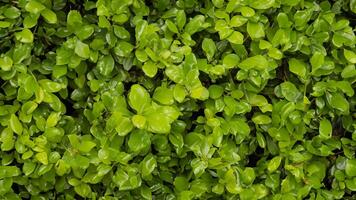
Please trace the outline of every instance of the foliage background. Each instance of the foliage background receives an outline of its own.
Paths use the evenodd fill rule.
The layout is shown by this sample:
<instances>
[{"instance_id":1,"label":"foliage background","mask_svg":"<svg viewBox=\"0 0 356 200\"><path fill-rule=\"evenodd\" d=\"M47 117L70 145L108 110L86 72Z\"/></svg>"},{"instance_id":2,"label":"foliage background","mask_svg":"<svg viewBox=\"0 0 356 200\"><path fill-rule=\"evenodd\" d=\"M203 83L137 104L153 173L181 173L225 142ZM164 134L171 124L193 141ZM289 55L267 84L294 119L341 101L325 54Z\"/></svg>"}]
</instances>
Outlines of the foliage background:
<instances>
[{"instance_id":1,"label":"foliage background","mask_svg":"<svg viewBox=\"0 0 356 200\"><path fill-rule=\"evenodd\" d=\"M355 105L354 86L356 74L355 34L356 0L200 0L96 0L1 0L0 8L0 199L175 199L356 199L356 160Z\"/></svg>"}]
</instances>

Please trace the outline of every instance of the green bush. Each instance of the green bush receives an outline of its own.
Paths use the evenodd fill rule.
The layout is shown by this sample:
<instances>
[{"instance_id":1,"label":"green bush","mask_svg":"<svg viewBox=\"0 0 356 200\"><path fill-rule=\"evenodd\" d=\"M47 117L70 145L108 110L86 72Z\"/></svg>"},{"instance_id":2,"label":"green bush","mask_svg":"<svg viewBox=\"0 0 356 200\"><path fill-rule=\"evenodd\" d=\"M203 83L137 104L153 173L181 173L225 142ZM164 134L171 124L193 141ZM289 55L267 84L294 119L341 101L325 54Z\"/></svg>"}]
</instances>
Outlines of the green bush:
<instances>
[{"instance_id":1,"label":"green bush","mask_svg":"<svg viewBox=\"0 0 356 200\"><path fill-rule=\"evenodd\" d=\"M102 200L121 199L191 200L196 199L233 199L250 200L261 199L286 200L308 199L313 200L356 199L356 122L354 89L356 80L356 40L355 36L356 0L114 0L1 0L0 9L0 199L14 200L19 199L98 199Z\"/></svg>"}]
</instances>

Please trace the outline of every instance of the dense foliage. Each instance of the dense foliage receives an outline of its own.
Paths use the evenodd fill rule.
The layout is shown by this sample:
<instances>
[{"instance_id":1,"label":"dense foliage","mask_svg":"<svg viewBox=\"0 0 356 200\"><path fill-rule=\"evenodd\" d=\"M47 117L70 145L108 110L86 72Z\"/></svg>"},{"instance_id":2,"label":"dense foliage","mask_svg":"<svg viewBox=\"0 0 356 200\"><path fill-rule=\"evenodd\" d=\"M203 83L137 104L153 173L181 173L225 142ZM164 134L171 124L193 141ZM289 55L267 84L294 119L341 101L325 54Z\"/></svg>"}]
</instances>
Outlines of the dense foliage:
<instances>
[{"instance_id":1,"label":"dense foliage","mask_svg":"<svg viewBox=\"0 0 356 200\"><path fill-rule=\"evenodd\" d=\"M243 200L266 199L282 200L307 199L356 199L356 124L355 120L356 42L354 28L356 17L356 0L125 0L1 0L0 7L0 199L14 200L19 199L153 199L181 200L200 199L239 199Z\"/></svg>"}]
</instances>

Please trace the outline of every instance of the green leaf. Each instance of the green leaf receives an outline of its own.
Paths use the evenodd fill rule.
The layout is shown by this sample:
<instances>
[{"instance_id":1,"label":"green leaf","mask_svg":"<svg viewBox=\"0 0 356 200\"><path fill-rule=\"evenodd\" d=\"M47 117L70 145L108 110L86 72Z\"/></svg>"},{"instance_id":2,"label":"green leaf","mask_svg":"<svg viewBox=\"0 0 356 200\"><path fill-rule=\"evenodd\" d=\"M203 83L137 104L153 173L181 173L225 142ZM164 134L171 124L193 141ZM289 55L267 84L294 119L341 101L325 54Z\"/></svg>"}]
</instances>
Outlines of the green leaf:
<instances>
[{"instance_id":1,"label":"green leaf","mask_svg":"<svg viewBox=\"0 0 356 200\"><path fill-rule=\"evenodd\" d=\"M82 152L87 153L91 151L96 145L97 144L91 141L82 141L78 147L78 150Z\"/></svg>"},{"instance_id":2,"label":"green leaf","mask_svg":"<svg viewBox=\"0 0 356 200\"><path fill-rule=\"evenodd\" d=\"M255 13L254 9L251 8L246 6L244 6L239 9L242 15L242 16L247 17L251 17L255 15Z\"/></svg>"},{"instance_id":3,"label":"green leaf","mask_svg":"<svg viewBox=\"0 0 356 200\"><path fill-rule=\"evenodd\" d=\"M21 174L21 170L15 166L0 166L0 179L4 179L5 178L19 176Z\"/></svg>"},{"instance_id":4,"label":"green leaf","mask_svg":"<svg viewBox=\"0 0 356 200\"><path fill-rule=\"evenodd\" d=\"M212 4L213 3L215 7L219 8L223 7L224 1L222 0L212 0Z\"/></svg>"},{"instance_id":5,"label":"green leaf","mask_svg":"<svg viewBox=\"0 0 356 200\"><path fill-rule=\"evenodd\" d=\"M140 129L141 129L145 128L146 122L147 121L145 117L141 115L134 115L132 118L132 122L134 126Z\"/></svg>"},{"instance_id":6,"label":"green leaf","mask_svg":"<svg viewBox=\"0 0 356 200\"><path fill-rule=\"evenodd\" d=\"M157 87L153 95L153 99L160 103L164 105L172 105L174 102L173 92L172 90L165 87Z\"/></svg>"},{"instance_id":7,"label":"green leaf","mask_svg":"<svg viewBox=\"0 0 356 200\"><path fill-rule=\"evenodd\" d=\"M265 36L264 27L262 23L248 22L247 25L247 31L250 36L252 39L256 39L263 38Z\"/></svg>"},{"instance_id":8,"label":"green leaf","mask_svg":"<svg viewBox=\"0 0 356 200\"><path fill-rule=\"evenodd\" d=\"M186 96L186 91L184 87L184 86L178 84L176 85L175 86L173 90L173 93L174 99L180 103L182 103L184 100Z\"/></svg>"},{"instance_id":9,"label":"green leaf","mask_svg":"<svg viewBox=\"0 0 356 200\"><path fill-rule=\"evenodd\" d=\"M293 58L288 61L289 66L289 70L293 73L303 78L305 78L306 77L307 67L306 63L301 60Z\"/></svg>"},{"instance_id":10,"label":"green leaf","mask_svg":"<svg viewBox=\"0 0 356 200\"><path fill-rule=\"evenodd\" d=\"M262 55L258 55L256 56L250 57L240 62L242 63L238 64L238 67L245 70L254 69L266 69L268 67L268 63L267 59L263 56Z\"/></svg>"},{"instance_id":11,"label":"green leaf","mask_svg":"<svg viewBox=\"0 0 356 200\"><path fill-rule=\"evenodd\" d=\"M346 162L345 168L345 172L348 177L356 177L356 159L347 159Z\"/></svg>"},{"instance_id":12,"label":"green leaf","mask_svg":"<svg viewBox=\"0 0 356 200\"><path fill-rule=\"evenodd\" d=\"M58 143L61 142L64 135L65 134L63 129L58 128L54 127L49 127L48 129L47 127L43 135L47 138L47 140L54 143Z\"/></svg>"},{"instance_id":13,"label":"green leaf","mask_svg":"<svg viewBox=\"0 0 356 200\"><path fill-rule=\"evenodd\" d=\"M239 27L243 25L247 22L248 22L248 19L244 17L239 15L236 15L232 17L230 21L230 26L235 27Z\"/></svg>"},{"instance_id":14,"label":"green leaf","mask_svg":"<svg viewBox=\"0 0 356 200\"><path fill-rule=\"evenodd\" d=\"M310 62L312 66L312 72L314 72L320 68L324 63L324 57L325 59L324 55L321 55L323 54L319 52L315 52L312 57L311 56Z\"/></svg>"},{"instance_id":15,"label":"green leaf","mask_svg":"<svg viewBox=\"0 0 356 200\"><path fill-rule=\"evenodd\" d=\"M42 88L48 92L52 93L59 92L63 87L63 85L59 83L52 81L48 79L41 79L43 80L39 80L38 82Z\"/></svg>"},{"instance_id":16,"label":"green leaf","mask_svg":"<svg viewBox=\"0 0 356 200\"><path fill-rule=\"evenodd\" d=\"M268 124L272 122L271 118L269 116L261 114L257 114L253 116L252 120L255 124L260 125L264 124Z\"/></svg>"},{"instance_id":17,"label":"green leaf","mask_svg":"<svg viewBox=\"0 0 356 200\"><path fill-rule=\"evenodd\" d=\"M348 96L351 97L354 95L354 91L351 85L348 81L339 81L334 84L338 87L336 88L338 88L344 93Z\"/></svg>"},{"instance_id":18,"label":"green leaf","mask_svg":"<svg viewBox=\"0 0 356 200\"><path fill-rule=\"evenodd\" d=\"M76 30L75 33L78 38L83 41L84 40L90 37L94 32L94 27L91 25L85 25L83 26L79 29Z\"/></svg>"},{"instance_id":19,"label":"green leaf","mask_svg":"<svg viewBox=\"0 0 356 200\"><path fill-rule=\"evenodd\" d=\"M10 192L13 182L13 179L11 178L6 178L1 180L0 181L0 195L4 196L6 193Z\"/></svg>"},{"instance_id":20,"label":"green leaf","mask_svg":"<svg viewBox=\"0 0 356 200\"><path fill-rule=\"evenodd\" d=\"M43 9L45 10L41 11L41 14L48 23L52 24L56 24L57 22L57 16L52 10L48 9Z\"/></svg>"},{"instance_id":21,"label":"green leaf","mask_svg":"<svg viewBox=\"0 0 356 200\"><path fill-rule=\"evenodd\" d=\"M356 13L356 1L354 0L350 0L350 8L352 12Z\"/></svg>"},{"instance_id":22,"label":"green leaf","mask_svg":"<svg viewBox=\"0 0 356 200\"><path fill-rule=\"evenodd\" d=\"M68 164L64 161L62 160L58 160L58 161L55 166L56 173L61 176L65 175L64 174L68 173L70 168L69 164Z\"/></svg>"},{"instance_id":23,"label":"green leaf","mask_svg":"<svg viewBox=\"0 0 356 200\"><path fill-rule=\"evenodd\" d=\"M320 122L319 129L319 133L320 137L324 139L328 139L331 138L332 134L332 126L329 120L327 119L322 119Z\"/></svg>"},{"instance_id":24,"label":"green leaf","mask_svg":"<svg viewBox=\"0 0 356 200\"><path fill-rule=\"evenodd\" d=\"M302 0L286 0L281 3L283 4L291 6L295 6L298 5L301 1Z\"/></svg>"},{"instance_id":25,"label":"green leaf","mask_svg":"<svg viewBox=\"0 0 356 200\"><path fill-rule=\"evenodd\" d=\"M111 55L107 55L102 57L98 60L97 67L99 71L102 75L107 76L113 71L115 64L113 57Z\"/></svg>"},{"instance_id":26,"label":"green leaf","mask_svg":"<svg viewBox=\"0 0 356 200\"><path fill-rule=\"evenodd\" d=\"M157 66L156 65L156 64L151 61L147 61L142 67L143 72L149 77L152 78L157 74L158 70Z\"/></svg>"},{"instance_id":27,"label":"green leaf","mask_svg":"<svg viewBox=\"0 0 356 200\"><path fill-rule=\"evenodd\" d=\"M180 113L174 108L173 107L165 106L161 106L152 111L147 112L149 113L145 113L146 118L148 123L148 130L154 133L163 134L169 133L171 129L171 123L177 119Z\"/></svg>"},{"instance_id":28,"label":"green leaf","mask_svg":"<svg viewBox=\"0 0 356 200\"><path fill-rule=\"evenodd\" d=\"M238 64L240 60L239 56L238 56L235 54L230 54L226 55L223 59L223 63L226 68L233 68L238 65Z\"/></svg>"},{"instance_id":29,"label":"green leaf","mask_svg":"<svg viewBox=\"0 0 356 200\"><path fill-rule=\"evenodd\" d=\"M13 133L12 129L8 128L4 128L6 129L3 129L0 136L0 141L2 142L1 146L1 150L4 151L8 151L12 149L13 149L15 142Z\"/></svg>"},{"instance_id":30,"label":"green leaf","mask_svg":"<svg viewBox=\"0 0 356 200\"><path fill-rule=\"evenodd\" d=\"M150 154L146 156L140 164L141 166L141 172L143 176L147 176L151 174L155 168L156 168L157 164L155 157L151 154Z\"/></svg>"},{"instance_id":31,"label":"green leaf","mask_svg":"<svg viewBox=\"0 0 356 200\"><path fill-rule=\"evenodd\" d=\"M342 94L338 93L334 93L330 94L327 94L327 100L331 107L337 110L338 110L344 114L348 114L349 112L349 103Z\"/></svg>"},{"instance_id":32,"label":"green leaf","mask_svg":"<svg viewBox=\"0 0 356 200\"><path fill-rule=\"evenodd\" d=\"M302 94L296 87L293 83L289 82L285 82L280 85L282 94L288 101L293 102L297 102L302 98Z\"/></svg>"},{"instance_id":33,"label":"green leaf","mask_svg":"<svg viewBox=\"0 0 356 200\"><path fill-rule=\"evenodd\" d=\"M289 20L289 18L287 14L285 13L279 13L277 17L277 19L279 27L284 28L289 28L292 24Z\"/></svg>"},{"instance_id":34,"label":"green leaf","mask_svg":"<svg viewBox=\"0 0 356 200\"><path fill-rule=\"evenodd\" d=\"M188 189L189 187L189 183L186 177L182 176L179 176L174 179L174 183L175 189L177 189L179 191L183 191Z\"/></svg>"},{"instance_id":35,"label":"green leaf","mask_svg":"<svg viewBox=\"0 0 356 200\"><path fill-rule=\"evenodd\" d=\"M179 33L177 26L171 21L170 20L166 20L166 23L169 30L174 33Z\"/></svg>"},{"instance_id":36,"label":"green leaf","mask_svg":"<svg viewBox=\"0 0 356 200\"><path fill-rule=\"evenodd\" d=\"M225 182L225 186L228 192L232 193L233 194L237 194L241 192L242 190L242 188L239 181L238 180L233 170L234 169L230 169L225 173L224 178Z\"/></svg>"},{"instance_id":37,"label":"green leaf","mask_svg":"<svg viewBox=\"0 0 356 200\"><path fill-rule=\"evenodd\" d=\"M138 170L136 168L128 167L127 166L126 170L122 169L118 169L112 179L114 183L118 186L120 191L128 190L132 190L141 186L142 181L140 177L137 173L138 173Z\"/></svg>"},{"instance_id":38,"label":"green leaf","mask_svg":"<svg viewBox=\"0 0 356 200\"><path fill-rule=\"evenodd\" d=\"M249 6L250 6L255 9L268 9L274 6L275 2L275 0L253 0L255 1L250 1Z\"/></svg>"},{"instance_id":39,"label":"green leaf","mask_svg":"<svg viewBox=\"0 0 356 200\"><path fill-rule=\"evenodd\" d=\"M237 127L239 128L235 129L237 133L238 134L242 136L246 136L249 135L251 130L249 126L246 121L242 120L243 119L239 119L233 122L236 125L233 127Z\"/></svg>"},{"instance_id":40,"label":"green leaf","mask_svg":"<svg viewBox=\"0 0 356 200\"><path fill-rule=\"evenodd\" d=\"M14 19L18 18L21 14L20 10L17 8L13 6L11 6L4 10L4 13L3 13L5 17L12 19Z\"/></svg>"},{"instance_id":41,"label":"green leaf","mask_svg":"<svg viewBox=\"0 0 356 200\"><path fill-rule=\"evenodd\" d=\"M27 15L24 19L23 24L24 28L30 28L34 27L37 23L38 19L40 15L38 14L31 14Z\"/></svg>"},{"instance_id":42,"label":"green leaf","mask_svg":"<svg viewBox=\"0 0 356 200\"><path fill-rule=\"evenodd\" d=\"M204 87L201 86L199 87L192 89L191 93L191 97L195 99L204 100L208 98L209 96L209 91Z\"/></svg>"},{"instance_id":43,"label":"green leaf","mask_svg":"<svg viewBox=\"0 0 356 200\"><path fill-rule=\"evenodd\" d=\"M252 183L253 183L254 180L256 176L255 173L254 169L250 167L246 167L243 172L242 174L242 178L241 176L243 182L248 185Z\"/></svg>"},{"instance_id":44,"label":"green leaf","mask_svg":"<svg viewBox=\"0 0 356 200\"><path fill-rule=\"evenodd\" d=\"M268 103L267 99L264 96L260 95L252 95L250 98L249 103L253 106L260 106L258 107L263 106L268 104Z\"/></svg>"},{"instance_id":45,"label":"green leaf","mask_svg":"<svg viewBox=\"0 0 356 200\"><path fill-rule=\"evenodd\" d=\"M114 29L114 33L117 37L121 39L126 40L130 38L130 33L123 27L114 25L113 27Z\"/></svg>"},{"instance_id":46,"label":"green leaf","mask_svg":"<svg viewBox=\"0 0 356 200\"><path fill-rule=\"evenodd\" d=\"M26 161L23 166L23 173L27 176L33 173L36 167L36 163L35 163L31 161Z\"/></svg>"},{"instance_id":47,"label":"green leaf","mask_svg":"<svg viewBox=\"0 0 356 200\"><path fill-rule=\"evenodd\" d=\"M38 104L32 101L29 101L25 103L22 106L21 111L28 115L29 114L31 114L38 106Z\"/></svg>"},{"instance_id":48,"label":"green leaf","mask_svg":"<svg viewBox=\"0 0 356 200\"><path fill-rule=\"evenodd\" d=\"M28 29L26 28L24 29L20 32L18 32L14 35L16 35L16 39L23 43L32 43L34 39L33 33Z\"/></svg>"},{"instance_id":49,"label":"green leaf","mask_svg":"<svg viewBox=\"0 0 356 200\"><path fill-rule=\"evenodd\" d=\"M13 132L18 133L16 134L21 135L23 131L23 127L21 122L20 122L18 118L15 114L11 114L10 121L9 120L9 125Z\"/></svg>"},{"instance_id":50,"label":"green leaf","mask_svg":"<svg viewBox=\"0 0 356 200\"><path fill-rule=\"evenodd\" d=\"M346 49L344 49L344 55L347 60L348 61L353 64L355 64L356 62L356 54L352 51L350 51Z\"/></svg>"},{"instance_id":51,"label":"green leaf","mask_svg":"<svg viewBox=\"0 0 356 200\"><path fill-rule=\"evenodd\" d=\"M165 73L169 79L170 79L175 82L180 84L184 84L185 76L184 72L182 68L183 67L173 66L168 66L170 67L166 68Z\"/></svg>"},{"instance_id":52,"label":"green leaf","mask_svg":"<svg viewBox=\"0 0 356 200\"><path fill-rule=\"evenodd\" d=\"M177 27L181 30L182 30L186 22L186 15L184 10L178 10L176 19L177 23Z\"/></svg>"},{"instance_id":53,"label":"green leaf","mask_svg":"<svg viewBox=\"0 0 356 200\"><path fill-rule=\"evenodd\" d=\"M138 112L136 113L143 113L146 107L149 107L151 100L150 96L146 89L141 86L141 85L136 84L132 86L128 96L130 106Z\"/></svg>"},{"instance_id":54,"label":"green leaf","mask_svg":"<svg viewBox=\"0 0 356 200\"><path fill-rule=\"evenodd\" d=\"M195 33L200 31L205 28L209 26L209 24L205 23L205 17L202 15L196 15L186 24L184 29L185 33L190 34L188 35L193 35Z\"/></svg>"},{"instance_id":55,"label":"green leaf","mask_svg":"<svg viewBox=\"0 0 356 200\"><path fill-rule=\"evenodd\" d=\"M215 43L212 39L208 38L204 38L203 42L202 43L202 48L205 53L205 56L206 54L208 60L211 61L214 56L214 55L216 51L216 47Z\"/></svg>"},{"instance_id":56,"label":"green leaf","mask_svg":"<svg viewBox=\"0 0 356 200\"><path fill-rule=\"evenodd\" d=\"M71 58L72 54L73 53L64 48L58 48L56 51L56 64L58 65L62 65L70 63Z\"/></svg>"},{"instance_id":57,"label":"green leaf","mask_svg":"<svg viewBox=\"0 0 356 200\"><path fill-rule=\"evenodd\" d=\"M90 49L88 45L84 43L79 40L77 40L75 47L75 53L82 58L87 59L89 58L90 54Z\"/></svg>"},{"instance_id":58,"label":"green leaf","mask_svg":"<svg viewBox=\"0 0 356 200\"><path fill-rule=\"evenodd\" d=\"M270 173L276 171L279 167L281 163L282 159L282 157L281 156L277 156L275 157L268 162L268 164L267 168Z\"/></svg>"},{"instance_id":59,"label":"green leaf","mask_svg":"<svg viewBox=\"0 0 356 200\"><path fill-rule=\"evenodd\" d=\"M80 13L76 10L73 10L69 11L69 12L67 16L67 26L75 28L76 27L81 27L82 23L83 23L82 21L82 17Z\"/></svg>"},{"instance_id":60,"label":"green leaf","mask_svg":"<svg viewBox=\"0 0 356 200\"><path fill-rule=\"evenodd\" d=\"M2 57L0 57L0 66L3 71L10 71L13 66L13 60L10 58L12 57L6 56Z\"/></svg>"},{"instance_id":61,"label":"green leaf","mask_svg":"<svg viewBox=\"0 0 356 200\"><path fill-rule=\"evenodd\" d=\"M209 90L209 94L210 98L215 99L217 99L221 97L224 91L224 88L222 86L218 85L211 85L208 90Z\"/></svg>"},{"instance_id":62,"label":"green leaf","mask_svg":"<svg viewBox=\"0 0 356 200\"><path fill-rule=\"evenodd\" d=\"M194 175L198 177L199 177L204 173L206 168L208 167L208 163L205 161L197 159L193 159L191 162L191 166L193 169Z\"/></svg>"},{"instance_id":63,"label":"green leaf","mask_svg":"<svg viewBox=\"0 0 356 200\"><path fill-rule=\"evenodd\" d=\"M28 76L25 80L24 84L24 88L26 92L31 93L36 92L38 90L39 86L38 82L36 81L35 77L31 76ZM44 81L49 79L42 79Z\"/></svg>"},{"instance_id":64,"label":"green leaf","mask_svg":"<svg viewBox=\"0 0 356 200\"><path fill-rule=\"evenodd\" d=\"M0 28L7 28L12 24L10 22L4 21L0 21ZM25 27L27 28L26 25Z\"/></svg>"},{"instance_id":65,"label":"green leaf","mask_svg":"<svg viewBox=\"0 0 356 200\"><path fill-rule=\"evenodd\" d=\"M98 26L101 28L105 28L109 29L111 27L111 23L110 22L107 18L103 16L99 16Z\"/></svg>"},{"instance_id":66,"label":"green leaf","mask_svg":"<svg viewBox=\"0 0 356 200\"><path fill-rule=\"evenodd\" d=\"M25 9L25 10L31 13L35 14L39 13L46 8L46 7L39 2L35 0L31 0L26 4Z\"/></svg>"},{"instance_id":67,"label":"green leaf","mask_svg":"<svg viewBox=\"0 0 356 200\"><path fill-rule=\"evenodd\" d=\"M57 125L57 124L60 119L60 113L58 113L52 112L48 117L46 121L46 127L53 127Z\"/></svg>"},{"instance_id":68,"label":"green leaf","mask_svg":"<svg viewBox=\"0 0 356 200\"><path fill-rule=\"evenodd\" d=\"M14 50L12 58L14 63L17 64L21 63L21 62L29 57L32 49L30 45L31 44L20 44L16 45Z\"/></svg>"},{"instance_id":69,"label":"green leaf","mask_svg":"<svg viewBox=\"0 0 356 200\"><path fill-rule=\"evenodd\" d=\"M356 178L352 178L354 179L349 179L345 181L346 185L346 187L352 191L356 191Z\"/></svg>"},{"instance_id":70,"label":"green leaf","mask_svg":"<svg viewBox=\"0 0 356 200\"><path fill-rule=\"evenodd\" d=\"M136 49L135 54L136 58L141 62L147 62L145 61L150 62L152 61L146 61L148 60L148 56L146 52L145 51L145 50L140 49Z\"/></svg>"},{"instance_id":71,"label":"green leaf","mask_svg":"<svg viewBox=\"0 0 356 200\"><path fill-rule=\"evenodd\" d=\"M241 33L237 31L235 31L226 39L230 42L234 44L243 44L244 40L244 35Z\"/></svg>"},{"instance_id":72,"label":"green leaf","mask_svg":"<svg viewBox=\"0 0 356 200\"><path fill-rule=\"evenodd\" d=\"M281 60L283 58L283 54L279 49L275 48L270 48L268 51L268 56L277 60Z\"/></svg>"},{"instance_id":73,"label":"green leaf","mask_svg":"<svg viewBox=\"0 0 356 200\"><path fill-rule=\"evenodd\" d=\"M44 165L48 165L48 156L46 152L40 152L36 154L35 157L38 161Z\"/></svg>"},{"instance_id":74,"label":"green leaf","mask_svg":"<svg viewBox=\"0 0 356 200\"><path fill-rule=\"evenodd\" d=\"M80 183L80 184L75 186L74 189L76 193L80 195L80 196L85 198L86 197L90 197L91 195L92 190L91 189L89 185L84 183Z\"/></svg>"},{"instance_id":75,"label":"green leaf","mask_svg":"<svg viewBox=\"0 0 356 200\"><path fill-rule=\"evenodd\" d=\"M127 135L133 128L133 126L129 118L124 117L120 116L122 117L118 117L117 122L115 129L118 134L118 135L123 136Z\"/></svg>"},{"instance_id":76,"label":"green leaf","mask_svg":"<svg viewBox=\"0 0 356 200\"><path fill-rule=\"evenodd\" d=\"M298 30L305 28L305 27L307 23L310 19L311 15L312 14L311 9L307 9L303 10L298 10L294 15L295 26L297 27L297 31Z\"/></svg>"},{"instance_id":77,"label":"green leaf","mask_svg":"<svg viewBox=\"0 0 356 200\"><path fill-rule=\"evenodd\" d=\"M151 143L150 136L146 131L142 130L134 130L130 135L128 142L129 149L134 152L139 152L144 149L148 147L150 144Z\"/></svg>"},{"instance_id":78,"label":"green leaf","mask_svg":"<svg viewBox=\"0 0 356 200\"><path fill-rule=\"evenodd\" d=\"M132 51L134 48L134 46L132 44L125 41L119 41L116 46L114 50L115 54L119 56L125 57L129 56Z\"/></svg>"}]
</instances>

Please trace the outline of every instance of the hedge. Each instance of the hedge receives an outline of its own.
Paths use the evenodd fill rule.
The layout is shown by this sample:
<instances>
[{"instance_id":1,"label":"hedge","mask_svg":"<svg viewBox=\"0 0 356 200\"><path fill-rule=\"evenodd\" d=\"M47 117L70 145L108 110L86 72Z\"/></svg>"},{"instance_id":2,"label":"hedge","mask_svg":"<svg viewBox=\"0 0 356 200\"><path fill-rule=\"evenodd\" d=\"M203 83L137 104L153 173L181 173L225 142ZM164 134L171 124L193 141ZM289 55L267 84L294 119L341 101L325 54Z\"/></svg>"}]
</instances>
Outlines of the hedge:
<instances>
[{"instance_id":1,"label":"hedge","mask_svg":"<svg viewBox=\"0 0 356 200\"><path fill-rule=\"evenodd\" d=\"M356 50L355 46L356 0L114 0L1 0L0 8L0 199L12 200L71 199L127 200L136 199L157 200L230 199L252 200L261 199L284 200L308 199L313 200L356 199L356 128L355 115Z\"/></svg>"}]
</instances>

